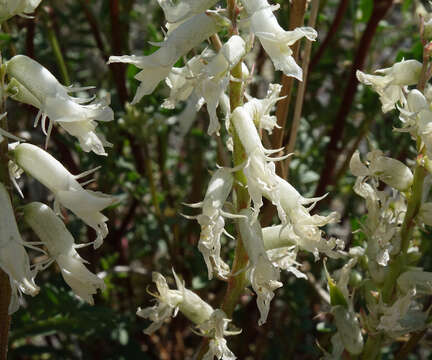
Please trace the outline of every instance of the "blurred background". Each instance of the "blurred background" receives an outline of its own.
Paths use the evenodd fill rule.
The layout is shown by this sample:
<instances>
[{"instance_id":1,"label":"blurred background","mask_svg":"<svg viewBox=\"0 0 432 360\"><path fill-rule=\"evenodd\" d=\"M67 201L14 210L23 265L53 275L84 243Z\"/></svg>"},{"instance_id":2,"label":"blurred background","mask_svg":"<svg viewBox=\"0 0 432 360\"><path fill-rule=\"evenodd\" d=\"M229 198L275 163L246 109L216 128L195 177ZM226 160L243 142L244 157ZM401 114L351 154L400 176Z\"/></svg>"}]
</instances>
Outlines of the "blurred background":
<instances>
[{"instance_id":1,"label":"blurred background","mask_svg":"<svg viewBox=\"0 0 432 360\"><path fill-rule=\"evenodd\" d=\"M106 65L109 56L129 54L146 55L157 49L148 42L163 40L164 16L155 0L43 0L33 19L14 17L7 22L0 33L0 44L5 60L16 54L26 54L45 66L65 85L94 86L90 93L99 97L110 93L116 120L97 127L113 145L106 158L83 152L75 140L56 127L47 149L74 174L99 166L95 182L87 188L121 196L122 201L107 211L109 234L102 247L96 251L89 247L78 251L89 263L88 268L106 279L107 290L96 295L94 307L83 303L72 294L54 265L35 279L42 290L36 298L25 297L25 305L12 317L9 359L158 359L169 360L192 359L202 340L193 333L190 322L180 314L150 337L141 333L149 322L134 315L138 306L147 307L153 304L147 289L154 290L151 280L152 271L159 271L172 280L171 267L184 278L186 285L216 308L227 286L220 280L208 281L206 267L197 247L200 229L198 222L185 219L179 213L197 214L182 204L202 201L211 171L219 164L225 164L225 132L219 138L207 136L208 116L205 108L183 122L182 112L186 104L173 110L161 109L169 88L162 82L155 92L135 106L129 105L138 83L134 78L137 68L121 64ZM358 85L354 75L358 68L370 73L379 68L389 67L403 58L422 60L422 47L418 33L419 18L416 14L424 6L416 0L321 0L316 27L319 37L313 45L303 109L294 156L290 164L289 181L305 196L330 194L316 206L321 213L338 210L343 221L326 229L327 235L342 238L349 247L362 240L362 233L351 233L359 228L364 212L363 202L351 191L355 178L349 173L348 162L356 148L367 150L371 144L402 161L408 162L416 156L409 135L392 131L399 122L396 111L383 114L378 96L368 88ZM307 281L283 274L284 287L276 292L267 323L261 327L257 326L258 312L253 293L246 291L234 316L234 324L244 330L241 335L229 338L231 350L241 359L318 359L322 354L318 346L326 348L335 329L319 291L326 286L321 262L316 263L311 255L303 254L299 258L311 281ZM247 58L248 67L254 66L254 77L246 92L260 98L265 96L269 83L282 81L280 72L274 72L272 63L256 41L254 50ZM31 107L11 101L7 105L10 130L43 147L45 138L39 128L32 127L36 111ZM53 200L44 187L24 175L20 182L25 196L24 202ZM67 225L78 243L93 240L94 232L69 213L64 213ZM290 2L281 0L277 18L286 30L290 25ZM411 359L432 359L429 343L432 337L427 335ZM422 241L424 269L432 271L431 241ZM224 239L223 258L233 259L234 242ZM275 212L266 203L262 224L270 225ZM19 221L25 240L37 241L36 237ZM284 142L289 138L293 108L291 104ZM397 341L383 358L392 359L391 353L400 345ZM431 240L430 233L420 232L414 236ZM332 260L327 264L331 270L343 264ZM233 223L228 223L228 232L234 233ZM294 82L293 105L298 82ZM353 282L362 274L353 272Z\"/></svg>"}]
</instances>

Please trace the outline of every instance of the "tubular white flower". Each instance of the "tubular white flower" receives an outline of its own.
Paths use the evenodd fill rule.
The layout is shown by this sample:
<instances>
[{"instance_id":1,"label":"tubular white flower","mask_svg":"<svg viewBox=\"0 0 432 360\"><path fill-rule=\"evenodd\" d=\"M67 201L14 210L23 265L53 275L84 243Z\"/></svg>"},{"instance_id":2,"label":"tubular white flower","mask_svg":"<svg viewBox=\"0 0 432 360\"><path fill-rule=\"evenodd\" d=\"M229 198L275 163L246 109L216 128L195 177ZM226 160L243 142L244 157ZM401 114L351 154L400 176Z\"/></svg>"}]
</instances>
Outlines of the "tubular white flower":
<instances>
[{"instance_id":1,"label":"tubular white flower","mask_svg":"<svg viewBox=\"0 0 432 360\"><path fill-rule=\"evenodd\" d=\"M213 13L205 14L195 15L177 27L171 32L167 36L162 43L157 43L160 47L157 51L148 56L111 56L108 63L119 62L133 64L142 70L134 77L141 82L134 97L132 104L136 103L145 95L152 93L155 89L159 82L168 76L173 66L180 57L187 54L190 50L215 33L225 24L226 20L218 15Z\"/></svg>"},{"instance_id":2,"label":"tubular white flower","mask_svg":"<svg viewBox=\"0 0 432 360\"><path fill-rule=\"evenodd\" d=\"M266 227L262 229L263 233L263 238L265 249L273 251L277 254L278 250L294 246L294 245L300 249L310 252L314 254L316 261L319 257L319 253L323 253L330 258L340 258L344 254L340 249L344 244L333 238L327 240L320 236L316 241L315 238L305 237L300 236L295 233L291 224L286 226L280 225Z\"/></svg>"},{"instance_id":3,"label":"tubular white flower","mask_svg":"<svg viewBox=\"0 0 432 360\"><path fill-rule=\"evenodd\" d=\"M98 289L104 290L105 286L104 281L96 275L90 272L84 265L85 260L81 258L75 249L82 246L76 245L72 236L61 219L45 204L37 202L32 202L24 207L24 217L26 221L47 248L50 258L45 267L53 261L56 261L66 282L77 296L92 305L94 304L92 295L96 293Z\"/></svg>"},{"instance_id":4,"label":"tubular white flower","mask_svg":"<svg viewBox=\"0 0 432 360\"><path fill-rule=\"evenodd\" d=\"M257 296L257 303L260 314L259 325L265 324L267 318L271 301L274 296L274 290L284 285L279 281L280 277L280 271L270 260L265 250L263 240L262 231L258 221L253 215L251 210L245 209L239 213L246 217L239 220L239 227L243 243L249 257L248 274L248 278Z\"/></svg>"},{"instance_id":5,"label":"tubular white flower","mask_svg":"<svg viewBox=\"0 0 432 360\"><path fill-rule=\"evenodd\" d=\"M163 9L166 20L170 23L176 23L184 20L194 15L202 13L217 3L218 0L185 0L179 1L175 6L171 0L158 0L158 2L162 9Z\"/></svg>"},{"instance_id":6,"label":"tubular white flower","mask_svg":"<svg viewBox=\"0 0 432 360\"><path fill-rule=\"evenodd\" d=\"M173 272L178 290L171 290L168 285L164 276L157 272L153 272L153 282L155 282L159 294L151 294L156 297L158 302L155 306L142 309L138 307L137 315L146 319L150 319L153 323L143 331L149 335L158 330L162 325L165 320L176 315L179 309L190 321L197 325L201 324L208 320L213 312L213 308L193 292L185 288L184 284L177 276L173 269Z\"/></svg>"},{"instance_id":7,"label":"tubular white flower","mask_svg":"<svg viewBox=\"0 0 432 360\"><path fill-rule=\"evenodd\" d=\"M8 91L13 99L36 107L40 110L35 122L36 126L41 116L42 128L46 135L48 140L53 124L59 124L71 135L77 137L83 150L87 152L92 151L99 155L106 155L104 146L111 146L104 139L99 137L95 131L97 125L96 121L110 121L114 119L113 111L109 106L109 97L86 105L81 104L91 101L91 99L73 98L67 93L80 90L63 86L58 81L47 69L29 57L22 55L16 55L6 63L6 70L11 80L8 85ZM50 122L47 130L45 124L47 116Z\"/></svg>"},{"instance_id":8,"label":"tubular white flower","mask_svg":"<svg viewBox=\"0 0 432 360\"><path fill-rule=\"evenodd\" d=\"M229 266L222 259L220 255L221 248L220 239L223 233L231 237L224 229L225 223L224 217L229 217L234 218L235 216L223 211L223 206L230 194L233 183L232 169L224 168L219 168L213 175L210 181L203 201L189 206L202 208L202 214L195 217L201 226L201 232L198 247L203 256L207 266L209 279L212 279L214 270L218 277L226 279L230 271Z\"/></svg>"},{"instance_id":9,"label":"tubular white flower","mask_svg":"<svg viewBox=\"0 0 432 360\"><path fill-rule=\"evenodd\" d=\"M75 176L70 173L64 166L47 152L34 145L24 143L18 145L11 152L15 161L21 168L48 188L55 195L54 208L56 213L60 214L59 203L73 212L73 213L96 231L97 237L94 243L95 248L99 247L108 233L108 229L106 223L107 219L100 211L116 202L114 198L105 194L84 189L77 180L81 177L90 174L92 171Z\"/></svg>"},{"instance_id":10,"label":"tubular white flower","mask_svg":"<svg viewBox=\"0 0 432 360\"><path fill-rule=\"evenodd\" d=\"M368 163L366 165L361 162L359 151L357 150L353 155L350 161L350 169L354 176L375 176L388 185L400 191L407 191L413 183L413 175L410 169L404 164L398 160L384 156L381 150L375 150L367 154Z\"/></svg>"},{"instance_id":11,"label":"tubular white flower","mask_svg":"<svg viewBox=\"0 0 432 360\"><path fill-rule=\"evenodd\" d=\"M0 23L16 15L21 15L19 16L27 17L26 15L33 13L38 6L42 0L0 0Z\"/></svg>"},{"instance_id":12,"label":"tubular white flower","mask_svg":"<svg viewBox=\"0 0 432 360\"><path fill-rule=\"evenodd\" d=\"M18 292L22 292L28 295L34 296L39 293L39 288L34 281L36 274L35 270L31 271L29 257L23 245L24 243L20 235L16 222L10 198L8 193L4 185L0 182L0 268L9 276L12 292L12 297L9 309L10 314L16 311L19 307Z\"/></svg>"},{"instance_id":13,"label":"tubular white flower","mask_svg":"<svg viewBox=\"0 0 432 360\"><path fill-rule=\"evenodd\" d=\"M308 40L314 41L317 36L317 32L312 27L301 27L297 28L292 31L285 31L279 24L273 12L275 8L269 5L267 0L240 0L250 18L250 29L259 39L263 47L271 59L276 69L282 71L287 76L291 76L301 81L303 76L301 67L297 65L292 55L292 51L290 46L305 36Z\"/></svg>"},{"instance_id":14,"label":"tubular white flower","mask_svg":"<svg viewBox=\"0 0 432 360\"><path fill-rule=\"evenodd\" d=\"M384 113L394 109L397 102L404 104L406 104L406 100L404 92L404 86L413 85L418 82L422 66L422 64L415 60L402 60L401 62L395 63L391 68L379 69L374 72L384 75L372 75L366 74L359 70L356 72L357 78L363 84L372 86L373 90L379 94L382 105L382 110Z\"/></svg>"}]
</instances>

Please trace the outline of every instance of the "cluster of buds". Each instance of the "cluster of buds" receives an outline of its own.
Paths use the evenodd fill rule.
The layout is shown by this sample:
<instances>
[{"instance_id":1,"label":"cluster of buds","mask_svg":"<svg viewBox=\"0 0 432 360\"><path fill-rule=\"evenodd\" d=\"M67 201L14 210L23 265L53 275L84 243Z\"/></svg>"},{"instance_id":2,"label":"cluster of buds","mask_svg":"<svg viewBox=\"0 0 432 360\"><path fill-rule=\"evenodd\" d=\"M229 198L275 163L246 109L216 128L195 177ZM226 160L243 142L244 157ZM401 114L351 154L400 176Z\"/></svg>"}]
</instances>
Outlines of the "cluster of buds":
<instances>
[{"instance_id":1,"label":"cluster of buds","mask_svg":"<svg viewBox=\"0 0 432 360\"><path fill-rule=\"evenodd\" d=\"M9 144L8 150L9 164L2 164L8 167L11 181L23 196L16 180L25 172L41 183L54 194L54 210L42 203L32 202L22 207L23 211L18 214L39 237L40 242L24 242L21 238L7 185L0 183L1 214L0 239L0 268L9 276L12 292L9 313L16 311L20 305L19 294L38 295L39 289L34 280L38 272L45 269L54 262L58 264L64 279L78 297L93 305L93 296L99 289L103 290L105 286L103 280L88 270L84 265L86 261L79 256L76 249L93 244L95 248L99 247L108 233L107 219L101 211L116 202L115 198L102 193L84 189L85 183L79 183L78 179L88 176L99 168L74 176L57 160L45 150L37 146L25 142L2 129L0 133L0 141L10 138L20 141ZM77 138L82 149L86 152L92 151L99 155L106 155L104 147L110 145L103 136L95 131L98 121L112 121L115 115L109 106L109 97L98 101L92 99L71 97L68 93L90 89L65 87L45 68L33 59L23 55L16 55L1 65L3 73L7 74L7 81L4 85L4 95L20 102L34 106L39 110L34 126L41 122L43 132L47 137L45 148L54 125L59 125L68 133ZM61 206L68 209L96 232L96 240L85 244L77 245L62 219ZM41 0L29 0L9 1L1 0L0 23L16 14L23 16L33 12ZM44 255L46 259L32 264L26 251L26 246Z\"/></svg>"}]
</instances>

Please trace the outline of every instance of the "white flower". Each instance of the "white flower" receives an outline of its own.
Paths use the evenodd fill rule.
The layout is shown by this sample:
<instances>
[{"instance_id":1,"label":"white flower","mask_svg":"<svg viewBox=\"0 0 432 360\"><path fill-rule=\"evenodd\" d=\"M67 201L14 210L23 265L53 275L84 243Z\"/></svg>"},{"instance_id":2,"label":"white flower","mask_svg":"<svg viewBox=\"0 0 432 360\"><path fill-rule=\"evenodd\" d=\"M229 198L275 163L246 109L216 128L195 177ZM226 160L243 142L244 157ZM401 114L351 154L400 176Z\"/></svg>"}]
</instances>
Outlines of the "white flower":
<instances>
[{"instance_id":1,"label":"white flower","mask_svg":"<svg viewBox=\"0 0 432 360\"><path fill-rule=\"evenodd\" d=\"M163 9L166 20L170 23L176 23L184 20L194 15L202 13L206 10L213 6L219 0L184 0L178 1L174 6L172 0L158 0L158 2L162 9Z\"/></svg>"},{"instance_id":2,"label":"white flower","mask_svg":"<svg viewBox=\"0 0 432 360\"><path fill-rule=\"evenodd\" d=\"M168 76L173 66L180 57L187 54L192 48L198 45L213 34L217 32L225 20L215 13L205 14L196 15L182 23L171 32L167 36L162 43L157 43L160 47L157 51L148 56L111 56L108 63L119 62L133 64L142 70L134 77L141 82L134 97L132 104L136 103L145 95L152 93L155 89L159 82Z\"/></svg>"},{"instance_id":3,"label":"white flower","mask_svg":"<svg viewBox=\"0 0 432 360\"><path fill-rule=\"evenodd\" d=\"M0 201L1 205L0 210L0 268L9 276L12 292L12 298L9 307L9 314L14 312L19 308L18 292L22 292L28 295L34 296L39 293L39 288L34 281L36 274L35 270L31 271L29 257L23 245L24 243L20 235L16 222L10 198L8 193L4 185L0 182Z\"/></svg>"},{"instance_id":4,"label":"white flower","mask_svg":"<svg viewBox=\"0 0 432 360\"><path fill-rule=\"evenodd\" d=\"M372 75L366 74L359 70L356 71L357 78L360 82L366 85L371 85L374 91L376 91L380 97L382 105L382 110L384 113L394 109L396 103L399 102L405 105L406 101L404 91L404 87L415 84L418 82L422 66L422 64L415 60L402 60L401 62L395 63L391 68L379 69L374 72L384 75Z\"/></svg>"},{"instance_id":5,"label":"white flower","mask_svg":"<svg viewBox=\"0 0 432 360\"><path fill-rule=\"evenodd\" d=\"M44 269L54 261L56 261L66 282L72 289L76 295L92 305L94 304L92 295L96 293L98 289L104 290L105 286L104 281L96 275L90 272L84 265L85 260L81 258L75 249L83 246L76 245L72 236L61 219L47 205L37 202L32 202L24 207L24 218L46 247L50 256L46 264L37 264Z\"/></svg>"},{"instance_id":6,"label":"white flower","mask_svg":"<svg viewBox=\"0 0 432 360\"><path fill-rule=\"evenodd\" d=\"M235 332L227 331L227 326L231 320L227 318L225 313L219 309L215 309L208 320L198 326L202 336L210 337L209 345L209 349L203 357L203 360L213 360L215 356L219 360L234 360L237 358L228 347L224 336L231 335L237 335L240 331Z\"/></svg>"},{"instance_id":7,"label":"white flower","mask_svg":"<svg viewBox=\"0 0 432 360\"><path fill-rule=\"evenodd\" d=\"M312 253L317 260L319 257L319 253L323 253L330 258L339 258L344 255L342 250L344 243L333 238L327 240L320 235L319 237L306 237L300 236L295 233L292 225L288 224L287 226L279 225L271 226L263 228L263 238L265 249L268 251L274 251L276 255L280 249L289 248L295 245L298 248Z\"/></svg>"},{"instance_id":8,"label":"white flower","mask_svg":"<svg viewBox=\"0 0 432 360\"><path fill-rule=\"evenodd\" d=\"M86 105L81 105L92 99L73 98L68 93L82 89L68 88L60 84L56 78L44 67L27 56L21 55L16 55L6 63L6 71L11 79L7 89L13 99L36 107L40 110L35 121L35 127L41 117L42 128L48 140L53 124L58 124L62 127L71 135L77 137L83 150L87 152L92 151L99 155L106 155L104 146L111 146L101 135L98 135L95 131L97 125L96 121L111 121L114 117L113 112L109 106L109 97ZM47 130L45 125L47 116L50 122Z\"/></svg>"},{"instance_id":9,"label":"white flower","mask_svg":"<svg viewBox=\"0 0 432 360\"><path fill-rule=\"evenodd\" d=\"M366 177L367 176L375 176L388 185L400 191L407 191L410 187L413 181L413 175L410 169L404 164L398 160L383 156L383 153L379 150L375 150L367 154L368 163L365 166L361 161L358 149L353 155L350 161L350 168L353 175Z\"/></svg>"},{"instance_id":10,"label":"white flower","mask_svg":"<svg viewBox=\"0 0 432 360\"><path fill-rule=\"evenodd\" d=\"M114 198L105 194L84 189L77 180L81 177L88 175L93 171L86 172L80 175L74 176L58 161L47 152L34 145L24 143L16 146L12 152L14 160L21 168L48 188L55 195L54 208L57 214L60 214L59 203L73 212L73 213L96 231L97 237L94 243L95 248L99 247L108 233L108 229L105 223L108 220L100 211L116 202Z\"/></svg>"},{"instance_id":11,"label":"white flower","mask_svg":"<svg viewBox=\"0 0 432 360\"><path fill-rule=\"evenodd\" d=\"M284 98L279 96L282 86L278 84L270 84L267 93L266 97L262 99L248 97L248 102L244 106L251 115L255 126L259 129L265 129L271 134L274 127L278 127L277 122L276 116L270 114L274 107L277 101L278 101Z\"/></svg>"},{"instance_id":12,"label":"white flower","mask_svg":"<svg viewBox=\"0 0 432 360\"><path fill-rule=\"evenodd\" d=\"M400 108L400 119L404 124L402 129L397 129L400 131L409 131L414 138L420 137L426 148L426 154L431 160L432 156L432 112L429 104L429 100L418 90L414 89L408 93L407 102L404 108Z\"/></svg>"},{"instance_id":13,"label":"white flower","mask_svg":"<svg viewBox=\"0 0 432 360\"><path fill-rule=\"evenodd\" d=\"M429 295L432 294L432 272L423 271L421 268L410 268L398 277L397 282L398 286L402 293L407 293L413 288L415 288L417 294Z\"/></svg>"},{"instance_id":14,"label":"white flower","mask_svg":"<svg viewBox=\"0 0 432 360\"><path fill-rule=\"evenodd\" d=\"M267 250L267 255L274 266L287 271L291 273L298 278L308 279L306 278L308 277L297 268L302 265L296 261L297 253L297 246L291 246L289 247L283 247L275 249ZM264 237L263 233L263 239L265 243Z\"/></svg>"},{"instance_id":15,"label":"white flower","mask_svg":"<svg viewBox=\"0 0 432 360\"><path fill-rule=\"evenodd\" d=\"M149 319L153 322L144 332L149 335L158 330L162 325L165 320L176 315L179 310L190 320L197 325L201 324L208 320L213 312L213 308L192 291L185 288L184 283L181 281L173 270L173 274L177 285L177 290L173 290L169 289L166 279L159 272L153 272L153 281L157 285L158 294L152 294L157 300L157 305L143 309L138 308L137 315Z\"/></svg>"},{"instance_id":16,"label":"white flower","mask_svg":"<svg viewBox=\"0 0 432 360\"><path fill-rule=\"evenodd\" d=\"M231 191L234 179L232 174L233 170L226 168L220 168L213 174L209 184L203 201L199 203L188 206L202 208L202 214L195 217L189 217L197 220L201 226L201 232L198 247L203 256L208 269L208 275L211 280L213 276L213 271L221 278L226 279L230 271L229 266L221 258L220 254L221 248L220 240L222 233L230 237L232 236L224 230L225 222L224 217L232 218L236 218L240 217L223 211L223 207Z\"/></svg>"},{"instance_id":17,"label":"white flower","mask_svg":"<svg viewBox=\"0 0 432 360\"><path fill-rule=\"evenodd\" d=\"M26 15L33 13L37 6L40 4L41 0L0 0L0 23L8 19L13 16L18 15L25 17L27 17Z\"/></svg>"},{"instance_id":18,"label":"white flower","mask_svg":"<svg viewBox=\"0 0 432 360\"><path fill-rule=\"evenodd\" d=\"M292 51L290 46L305 36L308 40L314 41L317 37L317 33L313 28L307 27L303 27L297 28L292 31L285 31L279 24L273 12L274 8L268 4L267 0L241 0L249 17L251 32L255 34L259 39L263 47L271 59L276 69L282 71L287 76L291 76L301 81L303 76L301 67L297 65L292 55Z\"/></svg>"},{"instance_id":19,"label":"white flower","mask_svg":"<svg viewBox=\"0 0 432 360\"><path fill-rule=\"evenodd\" d=\"M249 259L248 272L247 276L257 296L257 303L260 314L260 318L257 324L261 325L265 323L268 315L271 300L274 296L274 290L284 285L279 281L280 277L280 271L270 260L264 247L262 231L258 221L249 209L244 209L239 213L246 217L239 220L239 227L243 244L247 252Z\"/></svg>"}]
</instances>

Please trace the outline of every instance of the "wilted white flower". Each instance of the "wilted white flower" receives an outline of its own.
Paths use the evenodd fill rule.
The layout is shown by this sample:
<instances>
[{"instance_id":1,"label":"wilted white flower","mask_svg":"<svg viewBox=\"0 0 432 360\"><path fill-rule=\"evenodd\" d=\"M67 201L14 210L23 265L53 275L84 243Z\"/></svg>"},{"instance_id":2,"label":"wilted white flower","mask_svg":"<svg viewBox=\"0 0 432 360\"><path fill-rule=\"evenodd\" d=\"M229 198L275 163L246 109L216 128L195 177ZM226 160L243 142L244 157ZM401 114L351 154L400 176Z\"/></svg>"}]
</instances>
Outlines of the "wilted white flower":
<instances>
[{"instance_id":1,"label":"wilted white flower","mask_svg":"<svg viewBox=\"0 0 432 360\"><path fill-rule=\"evenodd\" d=\"M408 293L412 288L416 288L416 294L428 295L432 294L432 272L423 271L421 268L408 268L410 269L401 274L397 280L398 286L402 293Z\"/></svg>"},{"instance_id":2,"label":"wilted white flower","mask_svg":"<svg viewBox=\"0 0 432 360\"><path fill-rule=\"evenodd\" d=\"M225 222L224 217L234 218L238 216L223 211L223 207L231 191L233 180L232 169L224 168L219 168L213 175L210 181L203 201L199 203L188 206L202 208L202 214L195 217L201 226L201 232L198 247L203 256L207 266L209 279L212 279L213 271L220 277L226 279L230 271L229 266L222 259L220 255L221 247L220 240L222 233L230 237L232 236L224 230Z\"/></svg>"},{"instance_id":3,"label":"wilted white flower","mask_svg":"<svg viewBox=\"0 0 432 360\"><path fill-rule=\"evenodd\" d=\"M249 259L248 272L247 276L257 296L257 303L260 314L259 325L265 324L267 318L271 301L274 296L274 290L284 285L279 281L280 277L280 271L270 260L265 250L263 240L262 231L258 221L249 209L244 209L239 213L246 217L239 219L239 227L243 244L247 252Z\"/></svg>"},{"instance_id":4,"label":"wilted white flower","mask_svg":"<svg viewBox=\"0 0 432 360\"><path fill-rule=\"evenodd\" d=\"M55 195L54 208L57 214L60 214L60 204L72 211L73 213L96 231L97 237L94 243L95 248L99 247L108 233L108 229L105 223L108 220L100 211L116 202L114 198L105 194L84 189L77 180L82 177L90 174L94 170L75 176L70 173L64 166L47 152L36 146L31 144L23 143L16 146L11 152L16 163L21 168L48 188Z\"/></svg>"},{"instance_id":5,"label":"wilted white flower","mask_svg":"<svg viewBox=\"0 0 432 360\"><path fill-rule=\"evenodd\" d=\"M413 183L413 175L410 169L404 164L398 160L384 156L381 150L375 150L367 154L368 163L366 165L361 161L358 149L353 155L350 161L350 168L353 175L366 177L367 176L375 176L388 185L400 191L407 191Z\"/></svg>"},{"instance_id":6,"label":"wilted white flower","mask_svg":"<svg viewBox=\"0 0 432 360\"><path fill-rule=\"evenodd\" d=\"M158 0L158 2L162 9L163 9L166 20L170 23L176 23L184 20L194 15L202 13L214 5L219 0L183 0L173 4L172 0Z\"/></svg>"},{"instance_id":7,"label":"wilted white flower","mask_svg":"<svg viewBox=\"0 0 432 360\"><path fill-rule=\"evenodd\" d=\"M251 115L255 126L259 129L265 129L271 134L274 127L278 127L277 122L276 116L270 114L274 107L277 102L284 98L279 96L282 86L278 84L270 84L265 98L261 99L253 98L248 96L248 102L244 106Z\"/></svg>"},{"instance_id":8,"label":"wilted white flower","mask_svg":"<svg viewBox=\"0 0 432 360\"><path fill-rule=\"evenodd\" d=\"M61 219L57 216L51 208L42 203L36 202L32 202L24 207L24 217L26 221L46 247L50 256L46 264L38 264L45 268L54 261L58 264L64 279L76 295L92 305L94 304L92 295L96 293L98 289L104 290L105 286L104 281L96 275L90 272L84 265L85 261L79 255L75 249L83 246L76 245L72 236Z\"/></svg>"},{"instance_id":9,"label":"wilted white flower","mask_svg":"<svg viewBox=\"0 0 432 360\"><path fill-rule=\"evenodd\" d=\"M9 308L9 314L14 312L19 308L18 292L22 292L28 295L34 296L39 293L39 287L35 284L34 279L36 275L36 271L31 269L28 255L23 245L24 243L20 235L16 222L10 198L8 193L4 185L0 182L0 201L1 205L0 210L0 267L9 277L12 292L12 296Z\"/></svg>"},{"instance_id":10,"label":"wilted white flower","mask_svg":"<svg viewBox=\"0 0 432 360\"><path fill-rule=\"evenodd\" d=\"M302 68L296 63L292 55L292 51L290 47L301 38L305 37L309 40L314 41L317 36L317 32L312 27L301 27L297 28L292 31L285 31L279 24L273 12L275 8L269 5L267 0L241 0L249 17L250 27L250 31L258 37L263 47L271 59L276 69L282 71L287 76L291 76L301 81L303 80Z\"/></svg>"},{"instance_id":11,"label":"wilted white flower","mask_svg":"<svg viewBox=\"0 0 432 360\"><path fill-rule=\"evenodd\" d=\"M76 98L72 97L67 93L82 90L78 88L68 88L60 84L56 78L45 68L37 62L24 55L16 55L6 63L6 71L11 79L7 89L11 97L16 100L37 107L39 111L35 123L35 127L41 117L42 128L48 140L53 124L58 124L62 127L71 135L77 137L83 150L87 152L92 151L99 155L106 155L104 147L112 145L104 140L103 136L96 133L97 121L110 121L114 119L113 111L109 106L109 97L86 105L91 99ZM47 116L50 122L46 130L46 120Z\"/></svg>"},{"instance_id":12,"label":"wilted white flower","mask_svg":"<svg viewBox=\"0 0 432 360\"><path fill-rule=\"evenodd\" d=\"M210 337L209 345L209 349L203 357L203 360L213 360L215 356L219 360L234 360L237 358L228 347L224 336L231 335L236 335L240 333L240 331L228 331L227 326L231 320L227 318L225 313L219 309L215 309L208 320L197 327L200 331L202 336Z\"/></svg>"},{"instance_id":13,"label":"wilted white flower","mask_svg":"<svg viewBox=\"0 0 432 360\"><path fill-rule=\"evenodd\" d=\"M41 0L0 0L0 23L16 15L21 15L19 16L27 17L26 15L33 13L39 4L40 4Z\"/></svg>"},{"instance_id":14,"label":"wilted white flower","mask_svg":"<svg viewBox=\"0 0 432 360\"><path fill-rule=\"evenodd\" d=\"M384 113L394 109L396 103L406 104L406 100L404 92L404 86L413 85L417 83L421 72L422 64L416 60L403 60L388 68L376 70L375 72L383 75L372 75L366 74L359 70L356 71L357 79L363 84L372 86L373 90L377 92L380 97L382 105L382 110Z\"/></svg>"},{"instance_id":15,"label":"wilted white flower","mask_svg":"<svg viewBox=\"0 0 432 360\"><path fill-rule=\"evenodd\" d=\"M160 47L157 51L148 56L111 56L108 63L119 62L133 64L142 70L134 77L141 82L134 97L132 104L136 103L145 95L152 93L161 80L165 79L169 74L173 66L180 57L187 54L190 50L215 33L225 24L227 20L214 13L203 13L192 17L177 27L167 35L163 42L157 43Z\"/></svg>"},{"instance_id":16,"label":"wilted white flower","mask_svg":"<svg viewBox=\"0 0 432 360\"><path fill-rule=\"evenodd\" d=\"M382 314L377 329L385 332L389 336L395 338L416 331L420 331L425 328L428 316L427 312L423 312L420 305L415 301L416 291L413 287L403 296L399 296L394 303L390 306L381 303L379 309Z\"/></svg>"},{"instance_id":17,"label":"wilted white flower","mask_svg":"<svg viewBox=\"0 0 432 360\"><path fill-rule=\"evenodd\" d=\"M177 287L177 290L170 290L166 280L159 272L153 272L153 282L155 282L159 294L152 294L156 297L157 303L155 306L142 309L138 307L137 315L152 321L152 323L144 332L149 335L158 330L162 325L165 320L176 315L179 310L190 320L197 325L201 324L208 320L213 312L213 308L192 291L185 288L184 284L173 271Z\"/></svg>"},{"instance_id":18,"label":"wilted white flower","mask_svg":"<svg viewBox=\"0 0 432 360\"><path fill-rule=\"evenodd\" d=\"M210 120L208 134L218 133L220 126L216 111L219 105L220 99L223 95L229 84L230 78L230 71L241 59L245 54L246 50L244 41L240 36L234 35L225 43L217 54L213 55L206 51L204 53L189 60L185 66L181 68L173 68L166 79L167 84L171 89L169 98L165 100L163 107L168 108L174 108L177 102L186 100L192 93L198 98L196 104L196 111L206 102ZM204 60L208 62L204 65Z\"/></svg>"}]
</instances>

